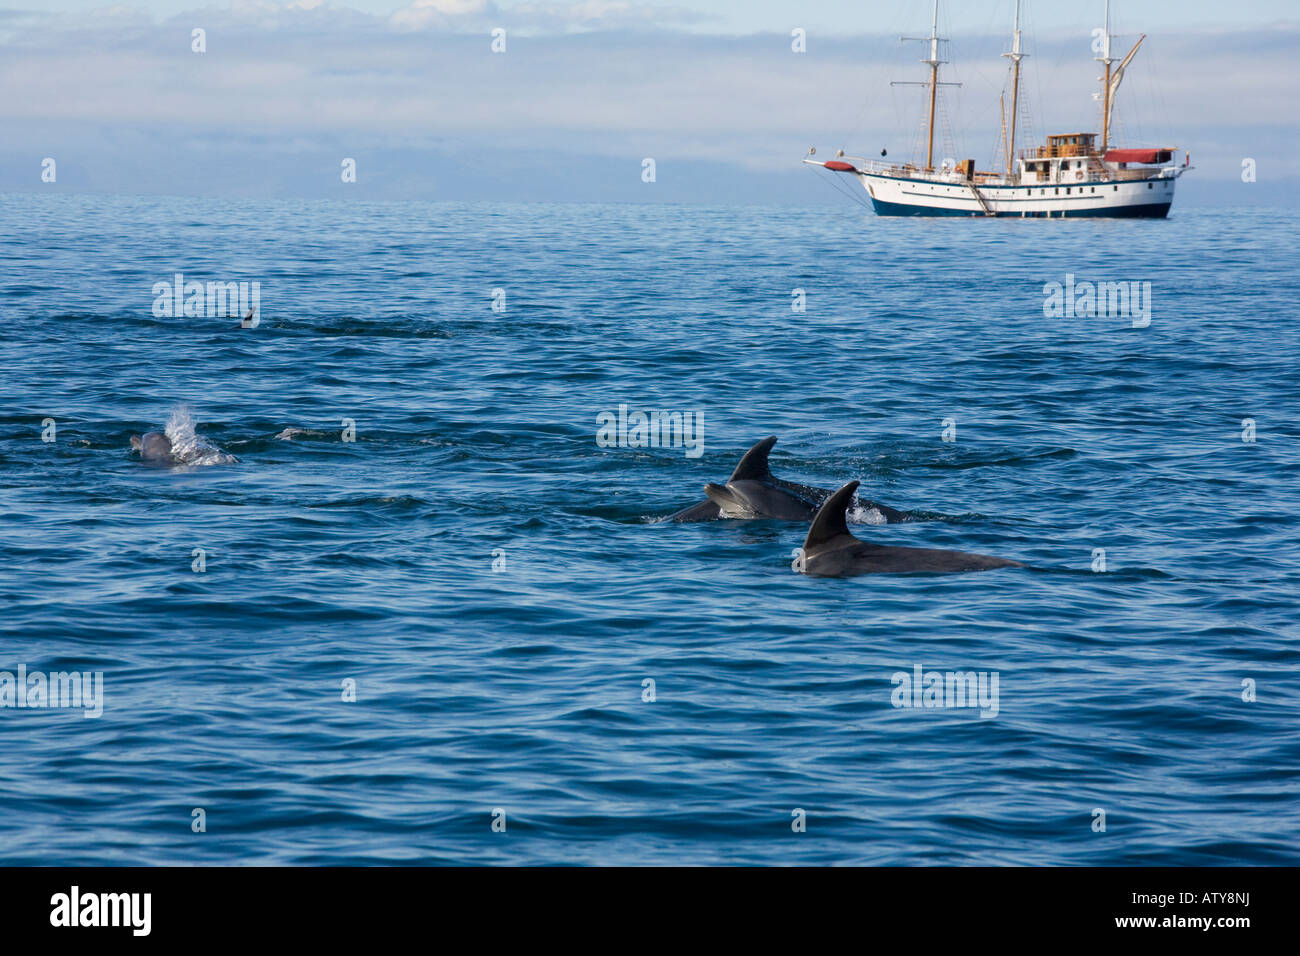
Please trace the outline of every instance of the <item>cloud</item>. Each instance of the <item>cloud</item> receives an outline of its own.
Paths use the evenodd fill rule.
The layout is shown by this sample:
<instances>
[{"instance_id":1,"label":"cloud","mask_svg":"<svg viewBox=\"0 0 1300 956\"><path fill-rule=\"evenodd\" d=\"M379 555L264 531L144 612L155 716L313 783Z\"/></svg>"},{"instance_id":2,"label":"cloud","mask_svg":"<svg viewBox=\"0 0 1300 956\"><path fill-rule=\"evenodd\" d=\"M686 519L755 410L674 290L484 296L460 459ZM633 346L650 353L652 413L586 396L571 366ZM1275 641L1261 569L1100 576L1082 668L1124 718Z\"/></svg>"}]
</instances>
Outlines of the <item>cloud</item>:
<instances>
[{"instance_id":1,"label":"cloud","mask_svg":"<svg viewBox=\"0 0 1300 956\"><path fill-rule=\"evenodd\" d=\"M522 2L503 9L490 0L414 0L409 5L393 13L387 21L398 30L431 30L464 32L488 30L500 26L523 34L560 33L588 30L608 30L646 27L661 28L705 21L709 17L685 8L630 2L626 0L579 0L575 2Z\"/></svg>"},{"instance_id":2,"label":"cloud","mask_svg":"<svg viewBox=\"0 0 1300 956\"><path fill-rule=\"evenodd\" d=\"M390 15L389 22L396 28L413 30L433 28L445 29L457 25L468 25L471 19L478 25L496 16L496 5L485 0L415 0L410 5Z\"/></svg>"},{"instance_id":3,"label":"cloud","mask_svg":"<svg viewBox=\"0 0 1300 956\"><path fill-rule=\"evenodd\" d=\"M892 156L906 155L920 127L921 105L914 88L890 88L890 79L916 79L915 50L900 50L896 37L812 37L807 54L793 54L787 35L719 36L651 29L642 4L597 0L577 4L535 3L500 10L489 0L440 0L407 6L447 22L407 28L351 9L299 0L298 6L263 2L195 11L157 23L134 14L30 20L0 62L0 84L23 93L0 101L7 137L0 149L25 184L30 156L43 157L58 144L61 171L81 166L97 188L139 189L141 177L194 189L191 169L201 165L212 188L256 180L272 152L287 171L295 154L314 169L365 149L372 184L377 162L392 172L391 182L416 183L431 154L451 157L438 176L477 177L476 164L495 164L522 181L569 180L572 170L639 168L642 157L656 157L662 184L687 164L712 164L716 183L740 183L793 170L809 145L871 156L887 145ZM1201 176L1232 178L1247 155L1276 178L1299 175L1290 118L1300 83L1289 64L1300 30L1264 34L1164 34L1148 38L1121 93L1120 119L1130 145L1168 144L1191 148ZM1074 37L1048 38L1035 48L1026 89L1037 135L1093 128L1095 64ZM965 39L953 75L967 85L950 93L954 149L987 169L998 139L1003 37ZM510 32L509 53L491 53L488 23L497 15ZM135 171L115 184L114 167L127 167L136 148L153 177ZM190 28L207 29L207 54L190 52ZM595 16L624 24L618 29L594 29ZM286 171L267 178L279 189L294 178ZM516 32L515 23L531 23L535 32ZM476 17L486 18L482 29L465 27Z\"/></svg>"}]
</instances>

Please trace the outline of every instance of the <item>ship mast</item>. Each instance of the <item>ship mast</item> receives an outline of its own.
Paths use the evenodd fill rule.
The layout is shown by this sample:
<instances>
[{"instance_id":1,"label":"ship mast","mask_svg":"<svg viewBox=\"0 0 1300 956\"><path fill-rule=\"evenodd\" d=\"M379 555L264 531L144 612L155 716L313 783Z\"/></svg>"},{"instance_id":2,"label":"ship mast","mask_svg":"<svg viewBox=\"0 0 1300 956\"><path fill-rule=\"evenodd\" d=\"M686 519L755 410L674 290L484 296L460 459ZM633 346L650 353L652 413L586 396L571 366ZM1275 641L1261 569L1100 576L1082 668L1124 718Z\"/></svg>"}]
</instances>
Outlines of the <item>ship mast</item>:
<instances>
[{"instance_id":1,"label":"ship mast","mask_svg":"<svg viewBox=\"0 0 1300 956\"><path fill-rule=\"evenodd\" d=\"M938 25L939 0L934 0L931 35L927 37L901 37L905 41L917 41L930 43L930 57L920 61L929 66L931 71L929 83L895 82L890 85L915 85L928 86L930 91L929 102L927 156L925 171L930 172L934 170L933 161L935 125L937 98L937 87L942 86L960 86L960 83L939 83L939 66L947 62L939 59L939 42L946 42L946 38L940 38L937 33Z\"/></svg>"},{"instance_id":2,"label":"ship mast","mask_svg":"<svg viewBox=\"0 0 1300 956\"><path fill-rule=\"evenodd\" d=\"M1018 115L1018 98L1020 82L1020 61L1026 55L1021 52L1021 37L1020 22L1021 0L1016 0L1013 27L1013 52L1001 54L1005 57L1011 58L1013 62L1013 89L1010 130L1007 147L1007 165L1006 174L1008 178L1012 177L1015 154L1016 131Z\"/></svg>"},{"instance_id":3,"label":"ship mast","mask_svg":"<svg viewBox=\"0 0 1300 956\"><path fill-rule=\"evenodd\" d=\"M931 67L930 97L929 106L927 158L926 170L930 172L933 168L933 149L938 76L938 68L941 62L938 57L938 47L939 39L937 35L938 0L934 0L932 26L932 31L930 39L931 58L927 61Z\"/></svg>"},{"instance_id":4,"label":"ship mast","mask_svg":"<svg viewBox=\"0 0 1300 956\"><path fill-rule=\"evenodd\" d=\"M1102 79L1103 85L1102 133L1101 153L1105 155L1109 144L1111 108L1111 74L1113 59L1111 55L1110 16L1110 0L1105 0L1105 17L1102 56L1095 59L1104 64L1105 73Z\"/></svg>"},{"instance_id":5,"label":"ship mast","mask_svg":"<svg viewBox=\"0 0 1300 956\"><path fill-rule=\"evenodd\" d=\"M1102 102L1103 106L1101 151L1103 156L1108 149L1115 98L1123 79L1125 71L1147 36L1142 34L1135 45L1121 61L1117 68L1111 68L1116 59L1111 56L1110 14L1110 1L1106 0L1106 6L1103 49L1103 55L1095 59L1105 64L1105 75L1101 78L1103 83Z\"/></svg>"}]
</instances>

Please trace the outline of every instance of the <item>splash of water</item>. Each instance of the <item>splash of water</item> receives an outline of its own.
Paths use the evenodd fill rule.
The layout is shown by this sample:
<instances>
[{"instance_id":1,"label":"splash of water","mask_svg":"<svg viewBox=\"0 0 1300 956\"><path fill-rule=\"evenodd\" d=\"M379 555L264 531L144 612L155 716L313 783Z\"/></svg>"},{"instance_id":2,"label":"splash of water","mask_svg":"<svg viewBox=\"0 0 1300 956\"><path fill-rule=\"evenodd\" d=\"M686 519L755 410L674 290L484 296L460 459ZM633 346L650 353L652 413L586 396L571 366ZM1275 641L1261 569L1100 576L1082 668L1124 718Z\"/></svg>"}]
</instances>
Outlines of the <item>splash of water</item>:
<instances>
[{"instance_id":1,"label":"splash of water","mask_svg":"<svg viewBox=\"0 0 1300 956\"><path fill-rule=\"evenodd\" d=\"M864 507L855 497L846 515L847 523L858 524L881 525L888 523L885 517L876 507Z\"/></svg>"},{"instance_id":2,"label":"splash of water","mask_svg":"<svg viewBox=\"0 0 1300 956\"><path fill-rule=\"evenodd\" d=\"M171 444L172 455L178 464L192 466L203 466L234 463L238 460L234 456L224 452L196 432L192 410L186 405L182 404L175 407L171 412L165 427L165 432Z\"/></svg>"}]
</instances>

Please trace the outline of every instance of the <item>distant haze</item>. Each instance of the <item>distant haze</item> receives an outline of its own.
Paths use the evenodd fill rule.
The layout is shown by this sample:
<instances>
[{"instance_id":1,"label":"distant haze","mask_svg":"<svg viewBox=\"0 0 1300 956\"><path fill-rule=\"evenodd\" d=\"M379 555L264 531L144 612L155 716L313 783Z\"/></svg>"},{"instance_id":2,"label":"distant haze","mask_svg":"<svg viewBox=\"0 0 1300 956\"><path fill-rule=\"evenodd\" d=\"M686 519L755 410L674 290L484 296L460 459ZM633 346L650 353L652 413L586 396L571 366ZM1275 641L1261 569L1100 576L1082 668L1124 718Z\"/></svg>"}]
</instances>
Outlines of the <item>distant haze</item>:
<instances>
[{"instance_id":1,"label":"distant haze","mask_svg":"<svg viewBox=\"0 0 1300 956\"><path fill-rule=\"evenodd\" d=\"M857 14L833 30L840 3L789 5L790 30L806 22L807 53L794 53L777 5L758 2L749 21L730 4L641 4L602 0L494 5L483 0L417 0L409 5L358 3L357 8L299 0L185 10L174 2L91 10L88 4L52 2L54 12L0 11L5 137L0 146L0 190L66 190L189 195L588 201L813 203L845 202L799 160L813 144L823 157L843 146L850 154L907 158L919 148L924 107L918 87L890 87L890 80L919 80L922 46L898 41L928 31L924 2L887 5L877 33ZM1180 203L1295 203L1295 111L1300 81L1293 64L1300 28L1271 3L1244 4L1231 29L1208 29L1210 4L1191 4L1184 19L1169 5L1119 2L1116 53L1122 56L1143 31L1150 34L1130 69L1117 108L1119 141L1190 149L1197 170L1180 185ZM948 78L964 85L944 92L948 126L938 150L994 168L1011 3L971 1L944 27L953 33ZM1075 26L1047 16L1028 21L1025 99L1032 120L1019 145L1034 145L1047 133L1096 129L1098 112L1089 16L1074 13ZM57 162L56 184L41 182L41 163L47 156ZM356 159L357 182L340 182L343 159ZM1256 160L1258 182L1240 181L1245 159ZM193 28L205 30L206 53L191 52ZM505 29L506 52L493 53L491 30ZM656 182L642 182L643 159L654 158Z\"/></svg>"}]
</instances>

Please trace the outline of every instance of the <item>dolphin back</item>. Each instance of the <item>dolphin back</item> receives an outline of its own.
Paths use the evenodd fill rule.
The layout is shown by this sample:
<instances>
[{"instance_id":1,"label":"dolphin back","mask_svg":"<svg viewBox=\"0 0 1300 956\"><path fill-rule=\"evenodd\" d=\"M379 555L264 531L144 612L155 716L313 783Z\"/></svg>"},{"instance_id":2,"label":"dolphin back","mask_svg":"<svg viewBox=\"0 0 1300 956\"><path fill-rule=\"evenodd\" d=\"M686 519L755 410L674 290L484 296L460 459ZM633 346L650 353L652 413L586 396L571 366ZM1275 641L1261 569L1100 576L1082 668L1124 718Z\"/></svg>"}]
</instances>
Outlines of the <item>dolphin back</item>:
<instances>
[{"instance_id":1,"label":"dolphin back","mask_svg":"<svg viewBox=\"0 0 1300 956\"><path fill-rule=\"evenodd\" d=\"M163 432L151 431L141 436L132 436L131 441L132 447L138 451L143 459L153 461L163 461L171 459L173 450L170 439Z\"/></svg>"},{"instance_id":2,"label":"dolphin back","mask_svg":"<svg viewBox=\"0 0 1300 956\"><path fill-rule=\"evenodd\" d=\"M707 500L683 509L665 518L665 522L680 522L678 523L712 521L718 519L721 513L719 506L711 501Z\"/></svg>"}]
</instances>

